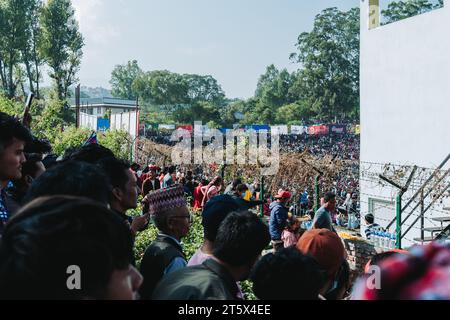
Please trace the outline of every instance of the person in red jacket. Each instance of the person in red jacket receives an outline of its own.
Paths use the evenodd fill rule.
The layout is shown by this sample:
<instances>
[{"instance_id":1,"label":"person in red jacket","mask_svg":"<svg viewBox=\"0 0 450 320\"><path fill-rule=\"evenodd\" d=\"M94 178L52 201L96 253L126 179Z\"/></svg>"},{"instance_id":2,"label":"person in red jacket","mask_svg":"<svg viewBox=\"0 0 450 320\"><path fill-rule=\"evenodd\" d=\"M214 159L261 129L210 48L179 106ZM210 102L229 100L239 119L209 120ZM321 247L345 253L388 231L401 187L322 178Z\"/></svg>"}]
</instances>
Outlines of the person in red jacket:
<instances>
[{"instance_id":1,"label":"person in red jacket","mask_svg":"<svg viewBox=\"0 0 450 320\"><path fill-rule=\"evenodd\" d=\"M208 185L209 183L209 182L203 179L202 180L194 190L193 196L194 200L194 209L198 209L197 210L202 208L202 204L204 196L202 190L203 186Z\"/></svg>"}]
</instances>

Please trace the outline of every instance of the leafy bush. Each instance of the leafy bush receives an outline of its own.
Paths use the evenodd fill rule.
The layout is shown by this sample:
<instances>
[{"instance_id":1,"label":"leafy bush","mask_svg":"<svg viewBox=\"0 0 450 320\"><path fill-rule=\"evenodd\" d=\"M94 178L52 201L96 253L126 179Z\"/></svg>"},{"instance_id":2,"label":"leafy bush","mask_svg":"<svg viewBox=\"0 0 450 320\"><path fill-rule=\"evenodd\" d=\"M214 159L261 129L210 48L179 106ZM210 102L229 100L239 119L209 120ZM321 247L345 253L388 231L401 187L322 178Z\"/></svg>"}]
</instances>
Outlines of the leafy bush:
<instances>
[{"instance_id":1,"label":"leafy bush","mask_svg":"<svg viewBox=\"0 0 450 320\"><path fill-rule=\"evenodd\" d=\"M60 135L56 136L53 142L53 152L58 155L63 155L65 151L70 148L78 147L82 146L89 136L91 132L89 129L81 128L76 128L73 126L68 128L63 132Z\"/></svg>"},{"instance_id":2,"label":"leafy bush","mask_svg":"<svg viewBox=\"0 0 450 320\"><path fill-rule=\"evenodd\" d=\"M14 101L7 98L1 94L0 95L0 112L3 112L12 116L20 116L23 111L23 107L18 103Z\"/></svg>"},{"instance_id":3,"label":"leafy bush","mask_svg":"<svg viewBox=\"0 0 450 320\"><path fill-rule=\"evenodd\" d=\"M98 136L98 142L103 146L110 149L114 153L116 157L123 159L129 159L130 155L130 147L131 143L130 142L131 138L126 131L113 130L109 130L104 133L100 133Z\"/></svg>"}]
</instances>

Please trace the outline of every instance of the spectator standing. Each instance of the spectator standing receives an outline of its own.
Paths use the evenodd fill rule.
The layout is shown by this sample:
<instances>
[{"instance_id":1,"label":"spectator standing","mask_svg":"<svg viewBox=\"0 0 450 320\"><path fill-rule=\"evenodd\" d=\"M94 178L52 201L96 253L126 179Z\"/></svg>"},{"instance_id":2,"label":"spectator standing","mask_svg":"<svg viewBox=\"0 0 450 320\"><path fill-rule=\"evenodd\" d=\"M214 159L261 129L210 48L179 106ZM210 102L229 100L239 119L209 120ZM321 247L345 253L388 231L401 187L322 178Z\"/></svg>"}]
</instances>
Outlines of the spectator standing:
<instances>
[{"instance_id":1,"label":"spectator standing","mask_svg":"<svg viewBox=\"0 0 450 320\"><path fill-rule=\"evenodd\" d=\"M282 234L287 224L288 214L288 210L286 206L292 195L287 191L279 190L279 193L274 197L276 200L270 204L270 210L269 229L273 247L275 251L277 251L284 247L282 239Z\"/></svg>"},{"instance_id":2,"label":"spectator standing","mask_svg":"<svg viewBox=\"0 0 450 320\"><path fill-rule=\"evenodd\" d=\"M143 299L150 299L154 289L159 281L164 277L173 272L185 267L187 263L180 240L188 234L192 221L192 217L189 212L184 195L184 191L182 185L177 185L173 187L158 190L148 195L150 213L159 232L157 237L146 250L142 260L140 269L144 279L140 292Z\"/></svg>"}]
</instances>

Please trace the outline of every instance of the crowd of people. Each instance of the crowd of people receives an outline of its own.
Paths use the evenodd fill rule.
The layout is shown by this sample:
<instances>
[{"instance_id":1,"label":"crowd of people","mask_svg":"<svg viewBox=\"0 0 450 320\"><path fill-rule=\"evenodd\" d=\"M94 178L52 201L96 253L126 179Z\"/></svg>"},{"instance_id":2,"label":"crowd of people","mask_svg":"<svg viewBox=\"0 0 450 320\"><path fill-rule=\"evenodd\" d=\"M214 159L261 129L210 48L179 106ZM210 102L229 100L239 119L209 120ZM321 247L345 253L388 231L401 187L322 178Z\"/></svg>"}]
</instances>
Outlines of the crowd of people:
<instances>
[{"instance_id":1,"label":"crowd of people","mask_svg":"<svg viewBox=\"0 0 450 320\"><path fill-rule=\"evenodd\" d=\"M327 155L331 155L337 159L346 160L358 161L360 153L360 142L359 135L348 133L344 133L336 134L318 135L298 134L280 135L280 141L279 139L280 148L283 152L300 153L307 151L312 155L316 157L323 157ZM146 139L156 143L170 146L174 146L176 142L171 140L171 134L154 131L150 131L145 134Z\"/></svg>"},{"instance_id":2,"label":"crowd of people","mask_svg":"<svg viewBox=\"0 0 450 320\"><path fill-rule=\"evenodd\" d=\"M377 265L381 270L381 290L366 285L368 274L356 282L355 289L351 291L350 272L346 250L333 225L333 214L338 206L336 193L328 192L323 195L320 210L311 213L311 198L307 189L297 200L288 190L281 189L269 199L260 199L258 187L237 178L229 183L219 176L201 180L194 172L171 166L162 169L156 164L144 168L116 158L111 150L94 143L67 150L63 157L48 156L52 148L47 142L36 139L27 127L12 117L0 112L0 299L86 299L219 300L242 300L244 296L240 283L250 278L255 296L261 300L292 300L391 299L450 299L450 291L447 283L450 265L450 246L438 243L394 253L389 256L374 256L368 266ZM189 233L193 219L191 207L202 215L203 243L188 261L183 249L183 240ZM147 228L152 222L159 231L157 238L148 246L138 266L133 253L136 235ZM349 216L358 208L351 193L341 209ZM129 217L126 212L137 207L139 194L143 195L141 216ZM252 210L267 204L269 212L268 223ZM299 211L289 210L292 204L301 206Z\"/></svg>"}]
</instances>

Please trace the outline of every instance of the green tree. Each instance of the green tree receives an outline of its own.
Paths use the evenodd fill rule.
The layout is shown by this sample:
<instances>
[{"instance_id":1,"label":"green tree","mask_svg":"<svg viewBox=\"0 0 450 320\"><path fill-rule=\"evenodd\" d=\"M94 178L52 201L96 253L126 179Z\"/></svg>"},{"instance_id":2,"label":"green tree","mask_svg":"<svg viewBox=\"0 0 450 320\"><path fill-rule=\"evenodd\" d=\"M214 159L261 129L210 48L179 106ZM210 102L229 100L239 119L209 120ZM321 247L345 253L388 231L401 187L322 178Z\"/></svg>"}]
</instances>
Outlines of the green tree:
<instances>
[{"instance_id":1,"label":"green tree","mask_svg":"<svg viewBox=\"0 0 450 320\"><path fill-rule=\"evenodd\" d=\"M434 8L443 7L443 0L439 1L436 5L427 0L409 0L407 1L403 1L393 2L389 3L387 10L382 10L382 16L386 19L382 24L386 24L394 22L417 15L433 10Z\"/></svg>"},{"instance_id":2,"label":"green tree","mask_svg":"<svg viewBox=\"0 0 450 320\"><path fill-rule=\"evenodd\" d=\"M41 46L42 36L41 27L39 19L42 9L43 4L41 0L28 0L27 2L26 15L23 17L27 26L26 33L27 41L25 47L21 48L22 60L27 77L30 91L34 93L36 98L40 99L40 87L41 73L40 69L43 63L42 57L39 51L39 47Z\"/></svg>"},{"instance_id":3,"label":"green tree","mask_svg":"<svg viewBox=\"0 0 450 320\"><path fill-rule=\"evenodd\" d=\"M298 94L299 98L309 104L314 112L325 121L331 120L336 116L350 113L359 108L359 8L354 8L346 12L340 11L336 8L328 8L316 16L312 32L304 32L298 37L297 46L298 52L291 54L291 60L300 63L302 67L297 74L297 78L290 92Z\"/></svg>"},{"instance_id":4,"label":"green tree","mask_svg":"<svg viewBox=\"0 0 450 320\"><path fill-rule=\"evenodd\" d=\"M246 110L246 105L245 101L241 100L237 100L220 109L220 120L223 126L226 127L231 128L233 124L238 124L239 122L244 119L236 118L236 116L240 116L245 114Z\"/></svg>"},{"instance_id":5,"label":"green tree","mask_svg":"<svg viewBox=\"0 0 450 320\"><path fill-rule=\"evenodd\" d=\"M27 44L27 31L28 27L26 18L30 0L0 0L0 75L2 86L8 97L11 98L15 97L17 88L21 83L21 77L17 78L14 76L18 74L21 75L21 71L17 72L20 67L21 57L21 49L25 48Z\"/></svg>"},{"instance_id":6,"label":"green tree","mask_svg":"<svg viewBox=\"0 0 450 320\"><path fill-rule=\"evenodd\" d=\"M141 74L133 83L133 89L139 96L145 102L156 105L164 105L169 106L179 104L185 104L189 103L188 92L189 89L188 84L185 79L181 75L165 70L159 70L157 71L152 71Z\"/></svg>"},{"instance_id":7,"label":"green tree","mask_svg":"<svg viewBox=\"0 0 450 320\"><path fill-rule=\"evenodd\" d=\"M268 66L265 73L259 79L256 90L255 95L256 98L259 98L264 105L275 109L281 106L286 103L293 102L289 92L289 90L292 85L294 80L291 74L285 69L279 71L273 64Z\"/></svg>"},{"instance_id":8,"label":"green tree","mask_svg":"<svg viewBox=\"0 0 450 320\"><path fill-rule=\"evenodd\" d=\"M134 89L133 91L133 84L136 79L143 73L138 64L137 60L133 60L124 65L117 65L112 72L110 83L112 87L112 96L125 99L136 99L138 95Z\"/></svg>"},{"instance_id":9,"label":"green tree","mask_svg":"<svg viewBox=\"0 0 450 320\"><path fill-rule=\"evenodd\" d=\"M74 15L74 10L70 0L48 0L42 11L41 19L42 31L42 37L41 52L50 69L49 76L54 80L58 99L65 102L69 95L69 87L77 81L76 75L80 67L84 42L83 37L79 30L79 27Z\"/></svg>"},{"instance_id":10,"label":"green tree","mask_svg":"<svg viewBox=\"0 0 450 320\"><path fill-rule=\"evenodd\" d=\"M305 123L307 119L309 119L314 116L314 114L311 109L309 105L305 102L298 102L294 103L283 106L278 109L275 120L279 124L301 124Z\"/></svg>"},{"instance_id":11,"label":"green tree","mask_svg":"<svg viewBox=\"0 0 450 320\"><path fill-rule=\"evenodd\" d=\"M202 101L212 103L218 106L222 105L225 99L225 95L221 87L218 83L216 79L211 76L204 76L193 74L184 74L183 77L187 83L188 89L187 95L191 103Z\"/></svg>"}]
</instances>

